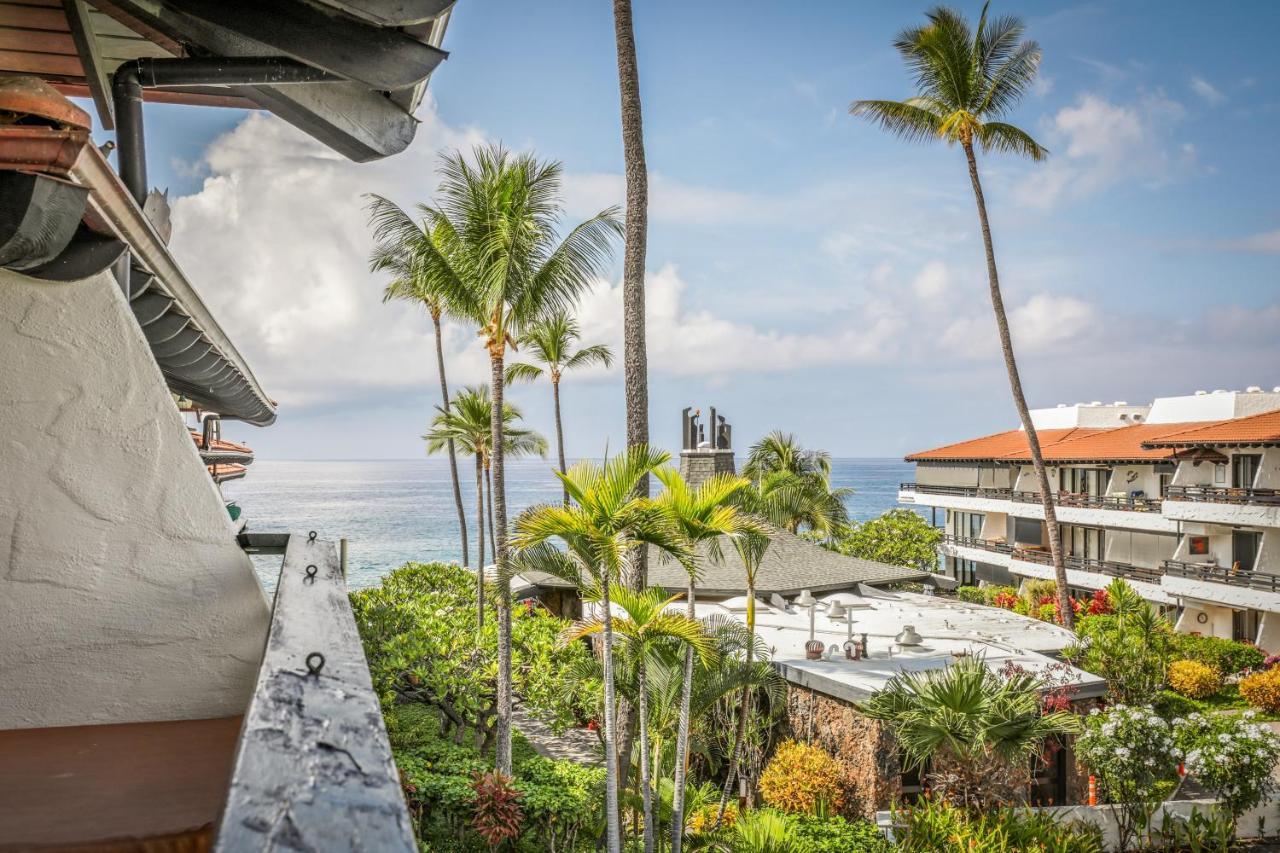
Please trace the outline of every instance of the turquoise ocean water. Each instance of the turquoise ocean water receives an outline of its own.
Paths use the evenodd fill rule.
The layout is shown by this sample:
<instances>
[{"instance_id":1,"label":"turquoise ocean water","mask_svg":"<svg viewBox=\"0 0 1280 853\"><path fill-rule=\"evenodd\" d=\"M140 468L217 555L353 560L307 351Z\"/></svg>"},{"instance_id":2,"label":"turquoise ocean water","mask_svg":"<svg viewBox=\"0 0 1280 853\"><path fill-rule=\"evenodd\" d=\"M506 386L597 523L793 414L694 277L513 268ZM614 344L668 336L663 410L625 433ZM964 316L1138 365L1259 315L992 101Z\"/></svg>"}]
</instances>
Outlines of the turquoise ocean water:
<instances>
[{"instance_id":1,"label":"turquoise ocean water","mask_svg":"<svg viewBox=\"0 0 1280 853\"><path fill-rule=\"evenodd\" d=\"M458 555L457 523L447 463L444 459L382 461L258 461L250 467L246 479L223 485L224 496L239 503L248 519L248 530L262 532L318 532L323 538L349 539L349 583L356 588L376 584L383 574L410 560L456 559ZM871 519L896 506L898 482L914 479L913 465L893 459L840 459L833 462L833 485L856 489L848 501L850 515L857 520ZM522 460L507 464L507 503L512 516L527 506L559 499L560 490L547 462ZM256 556L255 563L266 588L273 589L279 569L279 557ZM470 526L474 516L474 492L465 481L475 476L469 460L459 462L464 481L463 496Z\"/></svg>"}]
</instances>

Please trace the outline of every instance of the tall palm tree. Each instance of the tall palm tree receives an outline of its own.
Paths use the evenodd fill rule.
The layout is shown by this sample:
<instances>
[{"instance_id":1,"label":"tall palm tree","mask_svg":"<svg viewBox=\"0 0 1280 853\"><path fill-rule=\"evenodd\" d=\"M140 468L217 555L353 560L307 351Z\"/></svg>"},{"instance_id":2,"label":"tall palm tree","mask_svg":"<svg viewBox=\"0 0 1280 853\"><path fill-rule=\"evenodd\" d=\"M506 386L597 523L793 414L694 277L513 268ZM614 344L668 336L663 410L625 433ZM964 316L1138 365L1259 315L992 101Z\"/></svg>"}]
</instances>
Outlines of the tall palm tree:
<instances>
[{"instance_id":1,"label":"tall palm tree","mask_svg":"<svg viewBox=\"0 0 1280 853\"><path fill-rule=\"evenodd\" d=\"M1044 683L1028 673L1016 673L1007 677L994 672L981 657L971 656L936 671L903 673L891 679L886 686L858 707L866 716L886 723L904 752L908 769L930 767L928 775L934 792L963 806L983 808L1022 801L1030 783L1029 764L1048 736L1080 732L1080 718L1070 711L1042 712L1040 696Z\"/></svg>"},{"instance_id":2,"label":"tall palm tree","mask_svg":"<svg viewBox=\"0 0 1280 853\"><path fill-rule=\"evenodd\" d=\"M492 400L487 385L465 387L459 392L448 409L440 410L425 437L428 453L435 453L447 447L455 446L474 457L476 468L476 502L478 541L477 585L478 623L482 631L485 616L484 535L485 503L485 471L489 467L492 411ZM513 405L504 403L504 438L508 455L546 454L547 440L535 431L516 425L523 415Z\"/></svg>"},{"instance_id":3,"label":"tall palm tree","mask_svg":"<svg viewBox=\"0 0 1280 853\"><path fill-rule=\"evenodd\" d=\"M638 482L670 459L667 453L641 446L630 448L602 465L588 462L578 463L560 477L574 502L568 506L540 506L525 512L517 519L515 542L521 566L541 569L579 584L590 583L599 596L603 639L604 740L606 776L607 843L610 853L620 853L621 848L614 704L613 623L610 588L644 547L649 544L689 566L693 560L686 539L660 506L635 493ZM551 539L559 539L566 548L562 551L551 545Z\"/></svg>"},{"instance_id":4,"label":"tall palm tree","mask_svg":"<svg viewBox=\"0 0 1280 853\"><path fill-rule=\"evenodd\" d=\"M743 469L743 475L753 480L758 480L771 473L784 472L800 476L816 476L829 481L831 470L831 460L829 452L802 448L794 434L774 430L750 447L747 461Z\"/></svg>"},{"instance_id":5,"label":"tall palm tree","mask_svg":"<svg viewBox=\"0 0 1280 853\"><path fill-rule=\"evenodd\" d=\"M796 474L788 471L775 471L764 475L736 497L736 502L748 512L763 518L791 533L798 533L803 528L812 533L828 537L848 522L847 508L843 500L853 491L847 488L832 488L820 476Z\"/></svg>"},{"instance_id":6,"label":"tall palm tree","mask_svg":"<svg viewBox=\"0 0 1280 853\"><path fill-rule=\"evenodd\" d=\"M565 372L597 364L607 367L612 364L613 354L607 345L599 344L575 350L575 343L581 337L578 322L566 313L559 313L543 320L530 327L520 338L519 345L525 348L539 364L518 362L510 364L506 369L506 382L532 381L546 374L552 387L559 470L563 473L567 471L561 414L560 383ZM564 490L564 503L568 503L568 492Z\"/></svg>"},{"instance_id":7,"label":"tall palm tree","mask_svg":"<svg viewBox=\"0 0 1280 853\"><path fill-rule=\"evenodd\" d=\"M442 316L446 313L444 293L432 285L436 278L426 273L425 267L440 250L433 242L433 232L419 224L395 203L381 196L371 194L369 206L374 233L375 247L370 260L372 270L392 273L393 278L384 288L383 301L402 300L422 304L426 309L433 324L442 406L449 407L449 396L442 340ZM450 442L447 447L453 493L459 523L463 567L468 566L468 534L454 444ZM433 244L433 250L429 252L423 250L423 243Z\"/></svg>"},{"instance_id":8,"label":"tall palm tree","mask_svg":"<svg viewBox=\"0 0 1280 853\"><path fill-rule=\"evenodd\" d=\"M715 476L692 488L676 470L668 468L655 472L665 489L656 499L670 514L692 548L705 550L710 560L719 561L722 557L721 538L736 537L751 532L765 533L756 521L739 512L733 504L735 496L750 485L745 478L728 475ZM683 815L683 801L686 784L688 745L693 674L693 655L690 649L685 656L679 727L676 743L673 810L675 815ZM685 565L689 578L687 593L687 613L691 619L695 616L698 563L691 562ZM679 853L683 839L683 823L673 819L671 830L672 853Z\"/></svg>"},{"instance_id":9,"label":"tall palm tree","mask_svg":"<svg viewBox=\"0 0 1280 853\"><path fill-rule=\"evenodd\" d=\"M1017 104L1035 79L1042 54L1037 42L1021 40L1026 27L1017 17L1001 17L988 22L986 3L975 31L957 11L941 6L927 13L928 24L903 30L894 43L914 77L918 94L904 101L862 100L852 102L850 113L870 119L889 132L908 141L942 140L949 145L959 144L965 155L982 233L992 306L1014 403L1027 437L1044 511L1061 612L1067 629L1074 625L1052 493L1040 444L1024 395L1003 302L990 227L975 151L1021 154L1039 162L1049 152L1023 130L1001 119Z\"/></svg>"},{"instance_id":10,"label":"tall palm tree","mask_svg":"<svg viewBox=\"0 0 1280 853\"><path fill-rule=\"evenodd\" d=\"M511 743L511 624L508 562L503 427L503 388L506 352L526 328L548 316L568 310L606 266L621 228L614 209L605 210L559 236L563 215L561 165L526 154L514 155L499 145L476 147L469 162L459 151L443 155L436 204L420 208L433 235L428 271L453 312L476 322L490 359L492 408L491 462L494 553L499 577L497 593L498 649L496 720L496 770L510 776L512 770Z\"/></svg>"},{"instance_id":11,"label":"tall palm tree","mask_svg":"<svg viewBox=\"0 0 1280 853\"><path fill-rule=\"evenodd\" d=\"M698 620L668 610L681 596L666 597L661 590L650 588L638 591L616 584L611 588L612 601L626 614L624 618L613 618L612 631L623 636L630 645L637 672L636 692L639 715L640 767L640 782L644 823L644 853L653 853L656 841L649 758L648 695L646 659L653 655L659 644L674 640L694 653L706 664L710 663L714 651L711 637ZM566 635L571 639L604 632L604 619L597 617L576 622L566 630Z\"/></svg>"}]
</instances>

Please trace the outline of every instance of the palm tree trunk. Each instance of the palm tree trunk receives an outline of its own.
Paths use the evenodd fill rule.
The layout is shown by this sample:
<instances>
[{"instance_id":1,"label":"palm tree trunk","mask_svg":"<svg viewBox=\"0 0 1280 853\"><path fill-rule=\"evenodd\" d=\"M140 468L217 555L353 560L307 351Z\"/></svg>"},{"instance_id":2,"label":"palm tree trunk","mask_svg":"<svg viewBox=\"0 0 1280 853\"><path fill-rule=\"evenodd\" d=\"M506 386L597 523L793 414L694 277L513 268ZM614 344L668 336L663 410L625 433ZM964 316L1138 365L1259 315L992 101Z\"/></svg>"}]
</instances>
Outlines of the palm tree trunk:
<instances>
[{"instance_id":1,"label":"palm tree trunk","mask_svg":"<svg viewBox=\"0 0 1280 853\"><path fill-rule=\"evenodd\" d=\"M651 772L648 751L648 712L646 667L643 658L644 650L640 649L641 658L638 663L637 672L638 705L639 713L640 775L644 820L643 840L644 844L644 853L654 853L656 829L654 823L650 777Z\"/></svg>"},{"instance_id":2,"label":"palm tree trunk","mask_svg":"<svg viewBox=\"0 0 1280 853\"><path fill-rule=\"evenodd\" d=\"M1046 525L1062 623L1069 630L1074 628L1074 614L1071 607L1066 573L1063 558L1053 496L1038 437L1025 398L1015 358L1000 287L990 227L972 142L964 140L963 144L979 216L985 249L991 299L1006 368L1016 408L1027 437L1031 456L1039 487Z\"/></svg>"},{"instance_id":3,"label":"palm tree trunk","mask_svg":"<svg viewBox=\"0 0 1280 853\"><path fill-rule=\"evenodd\" d=\"M559 469L562 474L566 473L566 458L564 446L559 385L559 379L553 376L551 382L553 390L554 417L557 442ZM569 495L566 486L562 485L564 506L569 506Z\"/></svg>"},{"instance_id":4,"label":"palm tree trunk","mask_svg":"<svg viewBox=\"0 0 1280 853\"><path fill-rule=\"evenodd\" d=\"M506 537L507 517L505 497L503 409L503 354L500 348L491 353L491 401L492 405L491 426L491 508L495 522L492 548L497 570L498 666L496 683L496 742L495 769L508 776L512 775L512 642L510 578L506 575L507 545Z\"/></svg>"},{"instance_id":5,"label":"palm tree trunk","mask_svg":"<svg viewBox=\"0 0 1280 853\"><path fill-rule=\"evenodd\" d=\"M468 546L468 532L460 486L454 441L451 437L447 443L448 454L453 491L460 529L463 567L467 567L469 563ZM445 410L449 409L450 404L442 344L440 314L434 310L431 314L434 328L437 360L443 405Z\"/></svg>"},{"instance_id":6,"label":"palm tree trunk","mask_svg":"<svg viewBox=\"0 0 1280 853\"><path fill-rule=\"evenodd\" d=\"M483 627L485 619L485 606L484 549L485 545L484 530L484 490L483 461L481 456L478 452L475 457L476 467L477 511L479 559L477 566L478 639L478 646L483 636Z\"/></svg>"},{"instance_id":7,"label":"palm tree trunk","mask_svg":"<svg viewBox=\"0 0 1280 853\"><path fill-rule=\"evenodd\" d=\"M614 703L615 699L612 621L608 571L602 569L601 585L603 616L603 647L602 651L604 707L604 744L605 748L607 845L608 853L621 853L619 801L619 782L615 735Z\"/></svg>"},{"instance_id":8,"label":"palm tree trunk","mask_svg":"<svg viewBox=\"0 0 1280 853\"><path fill-rule=\"evenodd\" d=\"M674 769L671 835L671 853L680 853L682 847L684 823L684 799L687 780L688 746L689 732L691 721L691 699L694 661L692 648L687 648L685 655ZM687 593L687 615L691 618L696 618L695 601L695 588L691 578Z\"/></svg>"},{"instance_id":9,"label":"palm tree trunk","mask_svg":"<svg viewBox=\"0 0 1280 853\"><path fill-rule=\"evenodd\" d=\"M495 529L493 496L494 494L491 469L486 467L486 476L489 499L488 508L488 518L490 541L490 549L492 554L497 539Z\"/></svg>"},{"instance_id":10,"label":"palm tree trunk","mask_svg":"<svg viewBox=\"0 0 1280 853\"><path fill-rule=\"evenodd\" d=\"M715 825L717 830L723 819L735 774L743 776L741 756L747 732L747 721L750 705L750 686L743 686L736 737L719 803ZM747 611L746 618L750 641L745 654L747 668L750 669L754 654L755 620L754 585L748 582L747 589Z\"/></svg>"}]
</instances>

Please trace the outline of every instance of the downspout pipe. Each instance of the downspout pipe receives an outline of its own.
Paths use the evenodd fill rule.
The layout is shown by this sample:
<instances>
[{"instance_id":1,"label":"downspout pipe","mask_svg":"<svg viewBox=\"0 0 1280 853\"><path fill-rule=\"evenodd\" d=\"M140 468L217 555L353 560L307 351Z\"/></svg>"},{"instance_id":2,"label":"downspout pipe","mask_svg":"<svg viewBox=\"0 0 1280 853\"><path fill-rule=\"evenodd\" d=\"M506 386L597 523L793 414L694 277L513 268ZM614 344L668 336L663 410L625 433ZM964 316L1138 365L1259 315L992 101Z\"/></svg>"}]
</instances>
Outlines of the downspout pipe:
<instances>
[{"instance_id":1,"label":"downspout pipe","mask_svg":"<svg viewBox=\"0 0 1280 853\"><path fill-rule=\"evenodd\" d=\"M112 93L117 122L117 146L120 177L140 208L143 204L148 190L142 105L144 88L157 88L191 86L234 86L283 85L337 81L343 79L331 73L284 57L198 57L194 58L141 58L123 63L113 75Z\"/></svg>"}]
</instances>

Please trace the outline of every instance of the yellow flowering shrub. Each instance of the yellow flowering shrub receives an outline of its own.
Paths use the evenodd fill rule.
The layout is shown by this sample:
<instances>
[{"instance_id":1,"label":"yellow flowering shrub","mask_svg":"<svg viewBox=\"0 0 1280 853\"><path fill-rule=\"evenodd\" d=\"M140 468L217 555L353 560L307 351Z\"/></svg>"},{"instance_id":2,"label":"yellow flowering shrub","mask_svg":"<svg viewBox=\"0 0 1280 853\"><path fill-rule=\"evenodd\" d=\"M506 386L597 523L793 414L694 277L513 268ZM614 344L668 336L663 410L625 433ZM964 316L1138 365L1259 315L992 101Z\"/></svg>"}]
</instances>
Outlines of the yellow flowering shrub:
<instances>
[{"instance_id":1,"label":"yellow flowering shrub","mask_svg":"<svg viewBox=\"0 0 1280 853\"><path fill-rule=\"evenodd\" d=\"M688 819L686 827L689 833L696 835L711 831L716 824L716 817L719 810L718 803L713 802L692 813ZM738 803L731 799L727 804L720 827L731 827L736 823L738 816Z\"/></svg>"},{"instance_id":2,"label":"yellow flowering shrub","mask_svg":"<svg viewBox=\"0 0 1280 853\"><path fill-rule=\"evenodd\" d=\"M1239 691L1241 695L1251 706L1270 713L1280 713L1280 667L1273 668L1244 677L1239 681Z\"/></svg>"},{"instance_id":3,"label":"yellow flowering shrub","mask_svg":"<svg viewBox=\"0 0 1280 853\"><path fill-rule=\"evenodd\" d=\"M761 775L759 783L760 792L766 803L785 812L815 815L820 803L824 803L829 814L838 814L844 807L843 782L845 775L839 763L822 749L788 740L779 746Z\"/></svg>"},{"instance_id":4,"label":"yellow flowering shrub","mask_svg":"<svg viewBox=\"0 0 1280 853\"><path fill-rule=\"evenodd\" d=\"M1177 660L1168 665L1167 680L1170 688L1183 696L1194 699L1204 699L1218 692L1222 686L1222 678L1219 672L1206 664L1190 660Z\"/></svg>"}]
</instances>

